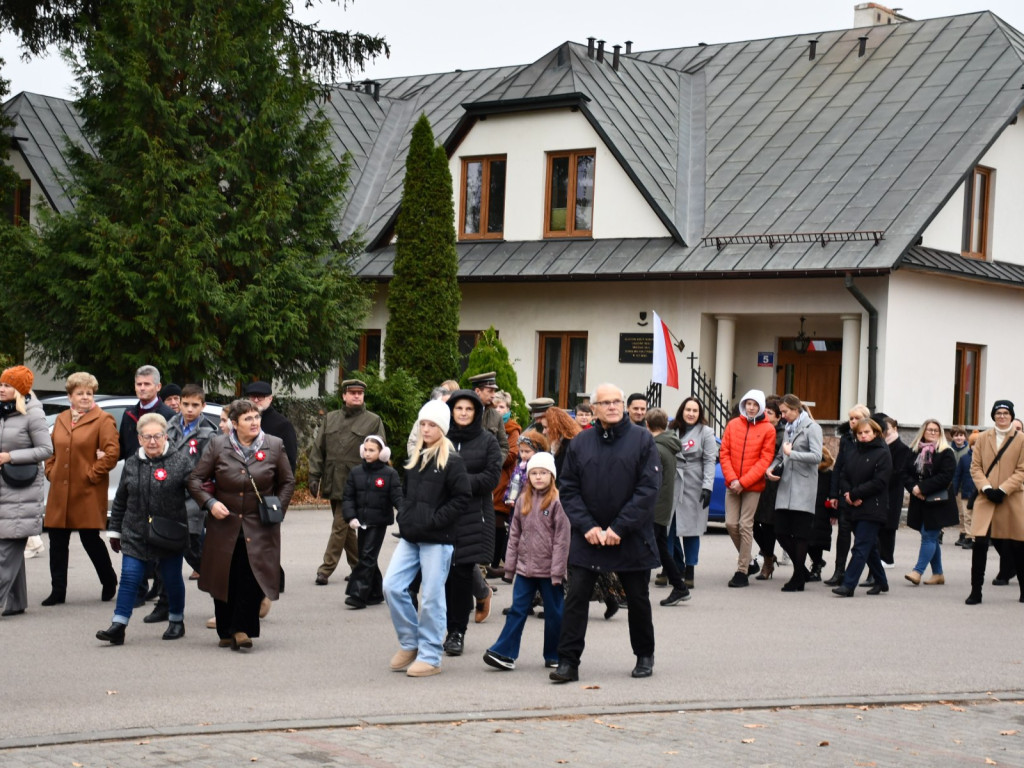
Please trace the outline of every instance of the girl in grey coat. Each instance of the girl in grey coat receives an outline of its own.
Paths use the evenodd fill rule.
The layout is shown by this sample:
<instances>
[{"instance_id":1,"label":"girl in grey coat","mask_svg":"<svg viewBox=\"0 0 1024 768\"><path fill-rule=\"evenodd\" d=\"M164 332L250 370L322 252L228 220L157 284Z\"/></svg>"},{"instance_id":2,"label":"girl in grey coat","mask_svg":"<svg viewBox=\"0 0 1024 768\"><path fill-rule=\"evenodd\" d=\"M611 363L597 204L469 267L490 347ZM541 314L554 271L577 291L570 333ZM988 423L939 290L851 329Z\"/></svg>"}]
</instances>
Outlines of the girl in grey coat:
<instances>
[{"instance_id":1,"label":"girl in grey coat","mask_svg":"<svg viewBox=\"0 0 1024 768\"><path fill-rule=\"evenodd\" d=\"M823 437L821 428L811 417L799 399L794 394L787 394L781 399L780 408L783 419L786 423L783 443L772 465L766 474L769 480L779 480L776 502L775 523L777 539L792 560L794 575L781 590L788 592L803 591L808 573L805 563L808 545L812 532L818 485L818 466L821 460Z\"/></svg>"},{"instance_id":2,"label":"girl in grey coat","mask_svg":"<svg viewBox=\"0 0 1024 768\"><path fill-rule=\"evenodd\" d=\"M694 569L698 562L701 537L707 528L709 508L714 481L718 447L713 431L706 423L703 404L695 398L689 396L681 404L670 427L676 433L681 445L676 454L676 471L672 509L677 535L682 545L685 566L684 577L688 587L693 585Z\"/></svg>"},{"instance_id":3,"label":"girl in grey coat","mask_svg":"<svg viewBox=\"0 0 1024 768\"><path fill-rule=\"evenodd\" d=\"M28 537L41 534L44 507L43 474L37 465L52 454L52 445L41 404L30 394L34 375L25 366L15 366L0 373L0 466L36 465L36 477L25 487L14 487L0 473L0 608L4 617L24 613L27 603L24 551Z\"/></svg>"}]
</instances>

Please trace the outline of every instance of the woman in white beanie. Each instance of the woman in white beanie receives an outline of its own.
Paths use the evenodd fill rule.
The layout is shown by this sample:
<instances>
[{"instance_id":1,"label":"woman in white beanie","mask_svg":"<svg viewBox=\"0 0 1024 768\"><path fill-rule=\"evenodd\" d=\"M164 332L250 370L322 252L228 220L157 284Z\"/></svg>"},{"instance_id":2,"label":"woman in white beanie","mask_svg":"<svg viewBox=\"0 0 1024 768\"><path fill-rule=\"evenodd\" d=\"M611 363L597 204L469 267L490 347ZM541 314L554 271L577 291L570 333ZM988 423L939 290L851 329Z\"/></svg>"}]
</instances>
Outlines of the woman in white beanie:
<instances>
[{"instance_id":1,"label":"woman in white beanie","mask_svg":"<svg viewBox=\"0 0 1024 768\"><path fill-rule=\"evenodd\" d=\"M389 663L392 671L405 671L409 677L425 677L439 673L447 614L445 584L451 562L455 538L455 524L471 499L470 485L464 464L446 437L450 424L450 410L442 400L431 400L422 407L418 416L420 434L405 466L403 505L397 515L400 538L384 578L383 588L400 646ZM423 575L419 592L420 610L418 616L409 588L418 573Z\"/></svg>"}]
</instances>

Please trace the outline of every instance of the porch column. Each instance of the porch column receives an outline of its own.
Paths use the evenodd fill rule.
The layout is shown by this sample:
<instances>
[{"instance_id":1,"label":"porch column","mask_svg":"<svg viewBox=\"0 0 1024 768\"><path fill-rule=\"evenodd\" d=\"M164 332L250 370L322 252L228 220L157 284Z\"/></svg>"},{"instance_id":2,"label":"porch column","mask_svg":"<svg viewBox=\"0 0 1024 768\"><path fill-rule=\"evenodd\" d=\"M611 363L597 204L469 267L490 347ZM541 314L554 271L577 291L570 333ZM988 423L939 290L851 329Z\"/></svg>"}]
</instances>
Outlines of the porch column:
<instances>
[{"instance_id":1,"label":"porch column","mask_svg":"<svg viewBox=\"0 0 1024 768\"><path fill-rule=\"evenodd\" d=\"M736 317L731 315L718 315L714 317L717 322L717 330L714 381L721 395L731 404L733 387L732 382L734 370L735 330Z\"/></svg>"},{"instance_id":2,"label":"porch column","mask_svg":"<svg viewBox=\"0 0 1024 768\"><path fill-rule=\"evenodd\" d=\"M861 342L861 335L860 330L861 318L859 314L841 316L843 327L843 341L840 390L839 419L843 420L848 409L859 402L859 365Z\"/></svg>"}]
</instances>

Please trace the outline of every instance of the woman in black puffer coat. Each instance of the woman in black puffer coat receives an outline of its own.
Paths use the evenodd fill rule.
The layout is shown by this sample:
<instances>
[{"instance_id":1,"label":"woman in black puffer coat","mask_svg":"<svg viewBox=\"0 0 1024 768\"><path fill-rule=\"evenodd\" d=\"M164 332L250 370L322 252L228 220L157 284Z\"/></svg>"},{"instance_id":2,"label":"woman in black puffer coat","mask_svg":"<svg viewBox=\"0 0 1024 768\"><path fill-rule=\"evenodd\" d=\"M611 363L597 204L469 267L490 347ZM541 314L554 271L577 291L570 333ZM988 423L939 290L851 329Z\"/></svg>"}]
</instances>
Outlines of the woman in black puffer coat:
<instances>
[{"instance_id":1,"label":"woman in black puffer coat","mask_svg":"<svg viewBox=\"0 0 1024 768\"><path fill-rule=\"evenodd\" d=\"M502 458L496 438L482 426L483 406L479 397L472 390L459 390L452 394L447 403L452 415L451 424L447 437L461 458L468 474L472 498L456 524L456 537L452 563L446 583L447 618L447 636L443 646L447 655L458 656L463 652L465 634L470 614L474 607L473 572L477 565L489 563L493 554L494 540L494 516L492 493L500 478Z\"/></svg>"},{"instance_id":2,"label":"woman in black puffer coat","mask_svg":"<svg viewBox=\"0 0 1024 768\"><path fill-rule=\"evenodd\" d=\"M113 621L109 628L96 633L97 638L115 645L123 645L126 627L131 617L139 585L144 577L147 563L156 562L162 576L168 599L168 627L162 638L166 640L180 639L184 634L183 616L185 600L185 590L182 574L183 553L188 544L186 497L186 485L194 467L186 451L170 451L167 436L167 423L163 416L149 412L139 419L136 429L141 447L127 457L112 507L108 528L108 538L112 549L122 554L122 568ZM183 526L181 549L174 551L158 548L149 542L150 518L169 524Z\"/></svg>"},{"instance_id":3,"label":"woman in black puffer coat","mask_svg":"<svg viewBox=\"0 0 1024 768\"><path fill-rule=\"evenodd\" d=\"M925 570L930 564L933 576L924 583L936 585L945 583L939 539L944 527L958 525L959 513L951 489L956 466L955 454L947 442L940 422L933 418L924 422L911 446L914 458L907 468L904 478L905 487L910 493L907 521L908 527L920 531L921 542L917 564L904 578L916 585L920 584Z\"/></svg>"},{"instance_id":4,"label":"woman in black puffer coat","mask_svg":"<svg viewBox=\"0 0 1024 768\"><path fill-rule=\"evenodd\" d=\"M852 525L849 514L849 508L839 491L839 483L846 460L855 448L854 428L859 420L871 418L871 411L864 404L856 404L848 410L848 421L839 425L836 430L839 442L832 474L832 484L828 504L837 519L835 570L831 577L823 582L826 586L837 586L843 584L848 555L851 547Z\"/></svg>"},{"instance_id":5,"label":"woman in black puffer coat","mask_svg":"<svg viewBox=\"0 0 1024 768\"><path fill-rule=\"evenodd\" d=\"M872 419L860 419L854 428L855 443L852 450L848 451L841 473L839 488L852 526L854 541L849 566L846 570L843 584L834 588L832 592L843 597L852 597L866 563L875 582L867 594L876 595L889 590L877 545L878 532L887 519L888 507L888 485L892 469L891 453L884 440L882 428Z\"/></svg>"}]
</instances>

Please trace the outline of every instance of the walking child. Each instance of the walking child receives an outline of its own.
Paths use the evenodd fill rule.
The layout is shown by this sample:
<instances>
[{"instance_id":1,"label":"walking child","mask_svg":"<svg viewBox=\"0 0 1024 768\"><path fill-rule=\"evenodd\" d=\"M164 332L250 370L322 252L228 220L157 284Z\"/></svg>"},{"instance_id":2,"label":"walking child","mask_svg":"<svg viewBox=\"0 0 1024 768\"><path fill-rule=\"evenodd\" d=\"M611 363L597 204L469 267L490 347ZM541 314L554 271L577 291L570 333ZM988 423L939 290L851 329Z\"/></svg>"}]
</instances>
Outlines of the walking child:
<instances>
[{"instance_id":1,"label":"walking child","mask_svg":"<svg viewBox=\"0 0 1024 768\"><path fill-rule=\"evenodd\" d=\"M378 566L378 558L387 529L394 521L394 510L401 507L403 498L400 478L395 469L388 464L391 452L380 435L371 435L366 437L359 450L363 463L350 470L342 502L343 515L350 528L358 532L358 561L350 577L346 590L346 605L354 609L362 609L369 605L379 604L383 601L382 576Z\"/></svg>"},{"instance_id":2,"label":"walking child","mask_svg":"<svg viewBox=\"0 0 1024 768\"><path fill-rule=\"evenodd\" d=\"M519 653L522 635L535 592L540 591L544 605L544 637L543 652L545 667L554 668L558 662L557 646L561 630L564 599L563 582L566 573L570 535L570 523L562 508L555 485L556 473L554 456L546 452L537 452L530 458L527 468L528 481L517 501L510 526L508 547L505 558L505 581L514 580L512 605L499 638L483 655L484 663L501 670L513 670Z\"/></svg>"}]
</instances>

